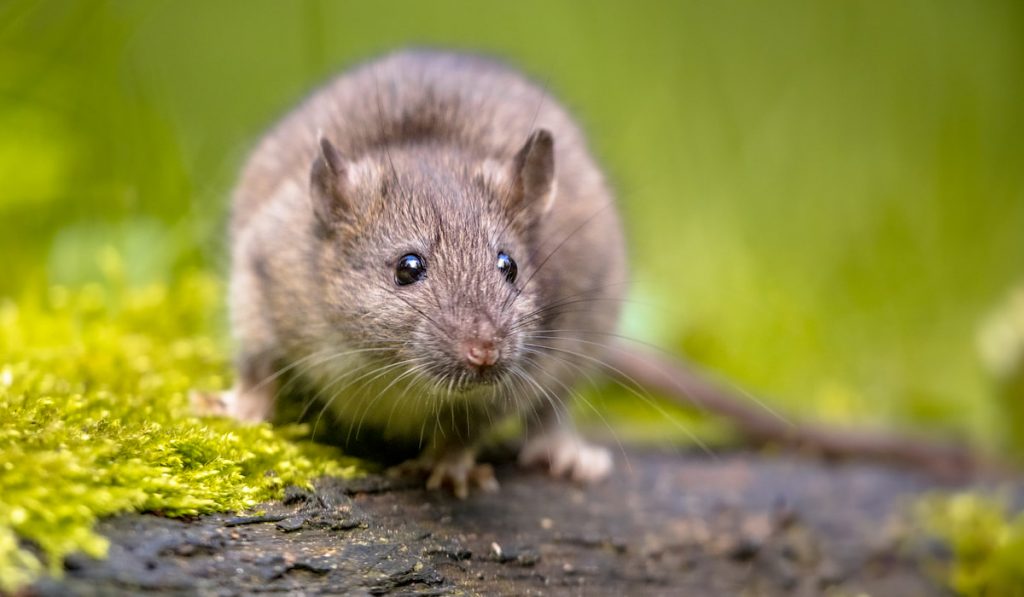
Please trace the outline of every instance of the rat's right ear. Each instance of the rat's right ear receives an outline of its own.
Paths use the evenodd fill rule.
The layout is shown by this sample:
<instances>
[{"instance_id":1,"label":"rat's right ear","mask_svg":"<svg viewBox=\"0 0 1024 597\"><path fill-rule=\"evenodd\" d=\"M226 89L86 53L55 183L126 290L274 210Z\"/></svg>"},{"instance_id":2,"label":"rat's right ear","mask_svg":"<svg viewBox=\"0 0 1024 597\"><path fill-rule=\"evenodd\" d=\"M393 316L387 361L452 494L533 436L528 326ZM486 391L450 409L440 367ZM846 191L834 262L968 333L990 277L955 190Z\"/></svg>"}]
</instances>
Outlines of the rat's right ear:
<instances>
[{"instance_id":1,"label":"rat's right ear","mask_svg":"<svg viewBox=\"0 0 1024 597\"><path fill-rule=\"evenodd\" d=\"M310 194L314 211L323 223L330 225L336 223L350 214L352 206L350 198L348 179L348 164L331 142L325 136L319 139L319 153L313 164L310 176Z\"/></svg>"},{"instance_id":2,"label":"rat's right ear","mask_svg":"<svg viewBox=\"0 0 1024 597\"><path fill-rule=\"evenodd\" d=\"M554 140L550 131L541 128L534 131L514 157L511 166L512 187L511 200L517 212L529 212L534 218L543 215L551 209L556 195Z\"/></svg>"}]
</instances>

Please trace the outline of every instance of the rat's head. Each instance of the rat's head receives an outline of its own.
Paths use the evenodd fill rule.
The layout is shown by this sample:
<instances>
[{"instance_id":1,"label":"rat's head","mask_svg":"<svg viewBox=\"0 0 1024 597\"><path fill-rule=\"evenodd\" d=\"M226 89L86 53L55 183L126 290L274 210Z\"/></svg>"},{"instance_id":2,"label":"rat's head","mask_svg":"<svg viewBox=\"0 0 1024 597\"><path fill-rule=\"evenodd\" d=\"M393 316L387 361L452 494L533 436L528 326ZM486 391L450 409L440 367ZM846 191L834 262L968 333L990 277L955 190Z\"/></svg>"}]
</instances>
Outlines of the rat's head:
<instances>
[{"instance_id":1,"label":"rat's head","mask_svg":"<svg viewBox=\"0 0 1024 597\"><path fill-rule=\"evenodd\" d=\"M537 310L542 306L539 284L530 280L544 256L534 254L536 230L555 200L554 151L552 135L543 129L532 134L514 157L504 162L468 156L442 146L394 147L349 161L324 138L312 169L310 194L320 241L316 258L323 277L329 324L347 346L395 361L394 373L436 382L437 387L469 389L509 378L524 361L523 334L539 326Z\"/></svg>"}]
</instances>

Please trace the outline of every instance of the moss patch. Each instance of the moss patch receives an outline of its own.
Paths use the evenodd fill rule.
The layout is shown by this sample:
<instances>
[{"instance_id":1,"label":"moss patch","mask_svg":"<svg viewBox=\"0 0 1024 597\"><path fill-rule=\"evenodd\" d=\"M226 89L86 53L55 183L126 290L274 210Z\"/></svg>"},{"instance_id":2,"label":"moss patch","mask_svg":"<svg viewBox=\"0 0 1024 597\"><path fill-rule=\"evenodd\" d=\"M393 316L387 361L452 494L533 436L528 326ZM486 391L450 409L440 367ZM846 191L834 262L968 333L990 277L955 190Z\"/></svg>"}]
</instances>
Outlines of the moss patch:
<instances>
[{"instance_id":1,"label":"moss patch","mask_svg":"<svg viewBox=\"0 0 1024 597\"><path fill-rule=\"evenodd\" d=\"M0 304L0 592L12 591L44 573L60 574L63 556L78 551L100 558L106 554L107 541L92 529L98 517L129 511L156 512L170 517L246 508L274 497L288 484L307 485L316 475L353 475L356 465L332 449L300 441L302 428L271 429L268 425L242 426L223 419L201 419L189 416L187 394L192 388L225 388L229 370L224 349L215 338L222 288L216 277L197 272L185 275L174 286L154 285L138 289L121 288L117 281L70 290L62 287Z\"/></svg>"},{"instance_id":2,"label":"moss patch","mask_svg":"<svg viewBox=\"0 0 1024 597\"><path fill-rule=\"evenodd\" d=\"M977 493L963 493L952 496L936 497L923 501L920 505L920 514L926 528L945 542L952 551L952 560L947 577L952 588L960 594L973 597L996 596L1017 597L1024 596L1024 512L1011 516L1004 501Z\"/></svg>"}]
</instances>

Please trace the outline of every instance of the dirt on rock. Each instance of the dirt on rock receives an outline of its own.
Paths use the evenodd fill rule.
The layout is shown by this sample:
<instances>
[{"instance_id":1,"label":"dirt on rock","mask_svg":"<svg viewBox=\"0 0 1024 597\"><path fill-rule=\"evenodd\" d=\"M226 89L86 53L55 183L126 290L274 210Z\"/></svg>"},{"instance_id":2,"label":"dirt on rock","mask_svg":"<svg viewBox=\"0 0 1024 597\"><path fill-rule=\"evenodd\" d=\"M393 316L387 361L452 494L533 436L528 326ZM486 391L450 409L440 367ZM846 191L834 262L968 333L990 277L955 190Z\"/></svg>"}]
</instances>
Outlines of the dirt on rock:
<instances>
[{"instance_id":1,"label":"dirt on rock","mask_svg":"<svg viewBox=\"0 0 1024 597\"><path fill-rule=\"evenodd\" d=\"M183 521L148 515L126 515L101 522L100 529L113 542L108 559L69 558L64 579L39 582L31 592L40 595L113 595L155 591L185 595L245 595L258 593L388 595L899 595L946 595L934 566L943 556L941 547L924 539L913 525L909 506L924 492L944 488L926 476L870 464L829 464L797 457L741 453L715 456L628 452L609 481L586 489L504 464L497 468L501 492L473 494L464 502L442 493L423 491L418 484L374 476L354 480L322 479L313 492L291 488L284 499L244 515L218 515Z\"/></svg>"}]
</instances>

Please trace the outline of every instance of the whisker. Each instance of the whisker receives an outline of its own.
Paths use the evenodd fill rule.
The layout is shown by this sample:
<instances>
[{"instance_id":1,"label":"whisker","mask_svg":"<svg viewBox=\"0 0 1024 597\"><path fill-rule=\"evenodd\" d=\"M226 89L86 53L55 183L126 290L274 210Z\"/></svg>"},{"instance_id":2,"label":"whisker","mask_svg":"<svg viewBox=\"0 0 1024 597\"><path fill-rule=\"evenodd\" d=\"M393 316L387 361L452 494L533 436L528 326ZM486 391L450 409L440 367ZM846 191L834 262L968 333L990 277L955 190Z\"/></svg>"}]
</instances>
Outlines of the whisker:
<instances>
[{"instance_id":1,"label":"whisker","mask_svg":"<svg viewBox=\"0 0 1024 597\"><path fill-rule=\"evenodd\" d=\"M385 365L367 373L355 380L354 380L334 394L330 400L326 402L318 417L317 422L318 423L324 412L343 391L360 381L360 379L365 379L358 389L357 395L363 391L366 387L390 372L407 365L414 361L411 359L406 359ZM349 428L346 438L346 443L350 442L354 421L350 421Z\"/></svg>"},{"instance_id":2,"label":"whisker","mask_svg":"<svg viewBox=\"0 0 1024 597\"><path fill-rule=\"evenodd\" d=\"M396 184L403 196L408 196L405 190L402 186L402 183L394 164L389 148L390 144L388 141L387 134L384 128L383 105L379 79L377 75L376 64L371 69L371 74L374 80L376 95L376 102L378 114L378 127L381 138L379 143L384 149L385 155Z\"/></svg>"},{"instance_id":3,"label":"whisker","mask_svg":"<svg viewBox=\"0 0 1024 597\"><path fill-rule=\"evenodd\" d=\"M541 84L541 90L535 111L528 128L525 132L526 136L530 135L535 128L542 108L547 100L547 84L545 82ZM498 238L502 238L512 224L531 206L527 203L518 207L515 213L508 218L503 227L498 234ZM502 193L501 204L507 204L516 183L515 177L509 177Z\"/></svg>"},{"instance_id":4,"label":"whisker","mask_svg":"<svg viewBox=\"0 0 1024 597\"><path fill-rule=\"evenodd\" d=\"M578 299L567 301L563 301L558 303L540 307L526 314L517 317L509 327L509 331L516 331L532 324L542 322L546 317L578 312L589 312L589 310L579 309L563 309L567 307L580 304L587 304L605 302L612 302L626 304L642 304L630 299L625 298L607 297L591 297L593 298Z\"/></svg>"},{"instance_id":5,"label":"whisker","mask_svg":"<svg viewBox=\"0 0 1024 597\"><path fill-rule=\"evenodd\" d=\"M332 392L331 397L323 402L315 423L313 431L314 437L318 429L320 421L323 415L340 395L351 387L356 383L376 373L384 374L389 370L401 365L401 363L392 363L380 366L370 371L347 383L337 390ZM322 386L310 402L310 404L318 401L325 391L329 391L346 378L374 364L370 362L361 367L351 370L345 372L330 383ZM306 410L304 409L302 417L305 418L305 414Z\"/></svg>"},{"instance_id":6,"label":"whisker","mask_svg":"<svg viewBox=\"0 0 1024 597\"><path fill-rule=\"evenodd\" d=\"M449 339L454 340L449 331L447 330L433 318L417 307L395 290L385 285L379 285L379 287L386 291L392 296L400 300L420 315L440 332Z\"/></svg>"},{"instance_id":7,"label":"whisker","mask_svg":"<svg viewBox=\"0 0 1024 597\"><path fill-rule=\"evenodd\" d=\"M795 423L784 415L773 408L755 395L729 380L712 375L705 371L698 369L701 374L710 378L748 399L765 412L785 424L793 428L798 427ZM619 340L637 343L653 350L666 357L674 359L679 358L670 352L654 344L613 332L605 332L593 330L580 330L574 329L552 330L548 329L540 332L564 332L574 334L592 334L608 336ZM614 344L589 341L574 337L573 340L614 350L619 349ZM707 406L695 403L692 405L702 412L708 412ZM523 337L546 338L531 332L526 332ZM548 339L564 339L569 336L555 336Z\"/></svg>"},{"instance_id":8,"label":"whisker","mask_svg":"<svg viewBox=\"0 0 1024 597\"><path fill-rule=\"evenodd\" d=\"M596 406L581 393L563 382L549 372L548 376L563 389L566 393L570 395L576 400L581 402L591 409L599 418L611 434L630 472L633 470L627 453L620 439L618 434L608 421ZM563 361L574 367L581 375L585 377L592 387L596 387L597 383L586 369L574 363ZM540 358L546 355L538 351L529 348L529 354L524 358L536 366L539 362L530 355L536 355Z\"/></svg>"},{"instance_id":9,"label":"whisker","mask_svg":"<svg viewBox=\"0 0 1024 597\"><path fill-rule=\"evenodd\" d=\"M560 408L561 402L557 398L553 398L551 392L541 384L536 381L533 377L527 375L524 379L535 387L538 391L540 396L546 400L551 407L556 418L556 422L560 425L564 424L561 418Z\"/></svg>"},{"instance_id":10,"label":"whisker","mask_svg":"<svg viewBox=\"0 0 1024 597\"><path fill-rule=\"evenodd\" d=\"M614 205L610 200L596 210L561 240L555 248L547 254L547 255L534 270L521 287L516 290L512 297L511 301L506 301L505 308L508 308L523 293L530 283L556 253L574 236L581 230L591 223L603 212Z\"/></svg>"},{"instance_id":11,"label":"whisker","mask_svg":"<svg viewBox=\"0 0 1024 597\"><path fill-rule=\"evenodd\" d=\"M305 402L304 407L299 416L300 421L304 420L311 406L318 401L323 392L330 389L350 376L355 374L374 364L371 360L356 367L345 370L336 375L328 382L321 384L319 390Z\"/></svg>"},{"instance_id":12,"label":"whisker","mask_svg":"<svg viewBox=\"0 0 1024 597\"><path fill-rule=\"evenodd\" d=\"M615 287L630 284L631 280L624 280L616 282L611 282L588 289L582 292L560 297L548 303L538 306L533 310L517 317L515 321L530 317L540 311L552 308L558 306L563 302L581 298L597 298L642 304L637 301L625 298L611 297L607 297L599 293L603 291L611 289ZM661 308L657 305L648 305L654 308Z\"/></svg>"},{"instance_id":13,"label":"whisker","mask_svg":"<svg viewBox=\"0 0 1024 597\"><path fill-rule=\"evenodd\" d=\"M544 345L524 343L527 347L559 352L590 361L601 367L612 371L630 383L622 384L624 388L653 408L661 415L684 433L709 456L717 460L717 455L700 438L663 408L657 402L654 398L646 394L646 390L634 379L623 371L600 359L575 351ZM548 355L555 357L557 355Z\"/></svg>"},{"instance_id":14,"label":"whisker","mask_svg":"<svg viewBox=\"0 0 1024 597\"><path fill-rule=\"evenodd\" d=\"M393 415L397 407L406 397L414 395L423 395L416 384L422 385L426 384L425 368L420 364L415 364L409 369L412 373L412 379L409 386L393 403L387 420L385 424L385 430L389 429Z\"/></svg>"},{"instance_id":15,"label":"whisker","mask_svg":"<svg viewBox=\"0 0 1024 597\"><path fill-rule=\"evenodd\" d=\"M385 352L389 350L385 348L363 348L337 352L331 352L327 349L318 350L278 370L273 374L263 379L254 389L259 388L301 365L298 371L282 386L275 391L275 399L286 394L287 390L302 376L308 371L332 361L359 354L370 352ZM309 362L315 358L315 362Z\"/></svg>"},{"instance_id":16,"label":"whisker","mask_svg":"<svg viewBox=\"0 0 1024 597\"><path fill-rule=\"evenodd\" d=\"M370 411L375 403L393 387L402 380L414 374L416 370L411 367L404 372L398 375L380 391L377 394L374 398L369 401L361 411L357 427L355 439L358 441L359 437L359 431L366 416ZM403 364L417 366L421 359L417 358L405 360Z\"/></svg>"}]
</instances>

